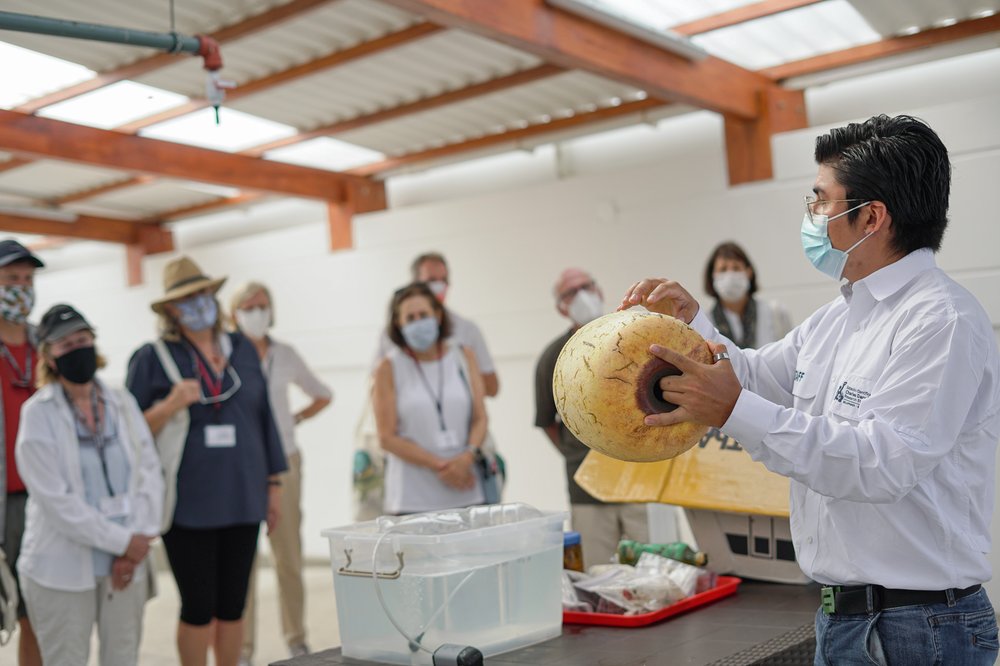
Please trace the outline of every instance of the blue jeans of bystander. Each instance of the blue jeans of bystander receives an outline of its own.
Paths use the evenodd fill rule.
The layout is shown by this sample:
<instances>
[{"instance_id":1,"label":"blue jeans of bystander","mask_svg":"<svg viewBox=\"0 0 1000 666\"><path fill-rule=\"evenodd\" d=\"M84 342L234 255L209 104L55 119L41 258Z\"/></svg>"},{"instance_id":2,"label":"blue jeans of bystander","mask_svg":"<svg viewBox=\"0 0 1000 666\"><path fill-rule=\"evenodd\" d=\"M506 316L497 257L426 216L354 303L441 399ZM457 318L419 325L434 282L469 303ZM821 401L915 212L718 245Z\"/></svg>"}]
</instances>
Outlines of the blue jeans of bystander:
<instances>
[{"instance_id":1,"label":"blue jeans of bystander","mask_svg":"<svg viewBox=\"0 0 1000 666\"><path fill-rule=\"evenodd\" d=\"M945 603L890 608L871 614L845 615L827 615L819 608L815 621L817 644L814 665L819 666L874 665L887 666L983 666L995 664L1000 647L996 615L985 589L949 604Z\"/></svg>"}]
</instances>

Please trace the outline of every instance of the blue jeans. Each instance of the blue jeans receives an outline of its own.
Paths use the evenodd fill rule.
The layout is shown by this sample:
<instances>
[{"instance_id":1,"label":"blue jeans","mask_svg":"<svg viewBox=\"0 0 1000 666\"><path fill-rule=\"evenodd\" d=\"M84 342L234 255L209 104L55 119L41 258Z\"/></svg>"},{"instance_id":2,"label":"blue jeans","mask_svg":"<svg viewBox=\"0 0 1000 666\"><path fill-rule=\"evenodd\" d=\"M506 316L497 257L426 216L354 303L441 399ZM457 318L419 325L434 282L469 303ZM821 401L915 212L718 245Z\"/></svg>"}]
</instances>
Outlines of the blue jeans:
<instances>
[{"instance_id":1,"label":"blue jeans","mask_svg":"<svg viewBox=\"0 0 1000 666\"><path fill-rule=\"evenodd\" d=\"M895 666L982 666L995 664L1000 647L996 614L984 588L976 593L954 602L886 609L870 615L825 615L821 608L817 611L815 623L817 644L814 665L820 666L866 665Z\"/></svg>"}]
</instances>

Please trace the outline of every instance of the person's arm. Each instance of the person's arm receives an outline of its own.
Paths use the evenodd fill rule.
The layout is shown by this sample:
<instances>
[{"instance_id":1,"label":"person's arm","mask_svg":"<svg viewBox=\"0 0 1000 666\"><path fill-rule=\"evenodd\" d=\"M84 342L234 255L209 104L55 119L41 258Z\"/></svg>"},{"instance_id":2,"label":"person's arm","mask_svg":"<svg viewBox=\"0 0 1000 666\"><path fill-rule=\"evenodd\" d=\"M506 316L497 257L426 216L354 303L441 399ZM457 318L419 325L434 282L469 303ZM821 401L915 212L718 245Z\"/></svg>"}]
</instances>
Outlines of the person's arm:
<instances>
[{"instance_id":1,"label":"person's arm","mask_svg":"<svg viewBox=\"0 0 1000 666\"><path fill-rule=\"evenodd\" d=\"M171 387L168 394L161 399L155 394L151 385L154 372L160 361L150 345L145 345L136 352L129 361L126 382L126 386L138 403L149 428L155 437L178 411L187 408L200 399L201 389L199 382L193 379L185 379Z\"/></svg>"},{"instance_id":2,"label":"person's arm","mask_svg":"<svg viewBox=\"0 0 1000 666\"><path fill-rule=\"evenodd\" d=\"M398 416L396 410L395 389L393 379L391 363L390 359L383 359L374 374L373 405L377 431L382 449L411 464L439 471L446 462L416 443L399 436L397 432L398 424Z\"/></svg>"},{"instance_id":3,"label":"person's arm","mask_svg":"<svg viewBox=\"0 0 1000 666\"><path fill-rule=\"evenodd\" d=\"M312 402L294 415L293 419L296 424L313 417L332 403L333 397L331 389L317 377L293 348L287 347L290 359L293 364L293 377L292 381L308 395L312 398Z\"/></svg>"},{"instance_id":4,"label":"person's arm","mask_svg":"<svg viewBox=\"0 0 1000 666\"><path fill-rule=\"evenodd\" d=\"M499 391L499 381L492 357L489 351L484 337L478 326L471 321L467 321L469 328L469 339L467 343L474 353L481 377L485 397L495 397Z\"/></svg>"},{"instance_id":5,"label":"person's arm","mask_svg":"<svg viewBox=\"0 0 1000 666\"><path fill-rule=\"evenodd\" d=\"M131 550L133 535L132 530L106 518L95 508L88 504L82 494L74 493L64 474L65 454L53 426L53 421L62 421L64 415L40 402L26 404L22 411L15 451L17 468L34 503L43 511L49 524L67 538L77 543L117 555L124 555ZM73 417L66 416L67 421Z\"/></svg>"},{"instance_id":6,"label":"person's arm","mask_svg":"<svg viewBox=\"0 0 1000 666\"><path fill-rule=\"evenodd\" d=\"M989 345L996 342L979 338L967 323L953 311L938 315L924 313L896 332L887 365L873 381L869 394L859 398L861 407L851 416L828 406L818 415L779 405L749 391L736 389L735 403L712 411L710 396L730 392L720 374L726 372L725 363L708 366L680 359L685 376L667 378L667 383L681 392L664 394L682 406L677 417L720 426L725 433L736 438L753 459L762 462L768 469L796 480L820 494L836 499L872 503L893 503L905 496L950 453L977 397L984 371L984 360L991 358ZM816 359L819 364L831 363L831 359ZM995 407L987 417L996 416Z\"/></svg>"},{"instance_id":7,"label":"person's arm","mask_svg":"<svg viewBox=\"0 0 1000 666\"><path fill-rule=\"evenodd\" d=\"M126 410L125 418L131 426L125 430L130 436L135 435L140 441L122 443L138 453L133 464L138 466L136 477L137 486L132 493L135 502L133 526L136 531L149 536L159 535L163 510L164 492L163 474L151 433L136 402L130 393L122 390L121 395L122 410Z\"/></svg>"},{"instance_id":8,"label":"person's arm","mask_svg":"<svg viewBox=\"0 0 1000 666\"><path fill-rule=\"evenodd\" d=\"M542 429L553 444L558 448L560 443L560 425L557 421L557 411L552 389L555 359L557 355L552 353L551 344L543 353L536 364L535 373L535 403L536 413L534 425Z\"/></svg>"},{"instance_id":9,"label":"person's arm","mask_svg":"<svg viewBox=\"0 0 1000 666\"><path fill-rule=\"evenodd\" d=\"M488 419L484 399L484 388L482 379L474 353L466 348L461 348L456 351L465 355L466 363L469 370L472 405L472 413L469 431L468 443L471 448L479 448L483 443L487 435Z\"/></svg>"},{"instance_id":10,"label":"person's arm","mask_svg":"<svg viewBox=\"0 0 1000 666\"><path fill-rule=\"evenodd\" d=\"M144 417L149 428L154 435L158 434L166 424L178 411L186 409L200 399L201 389L199 382L193 379L184 379L171 387L170 393L166 397L143 412Z\"/></svg>"}]
</instances>

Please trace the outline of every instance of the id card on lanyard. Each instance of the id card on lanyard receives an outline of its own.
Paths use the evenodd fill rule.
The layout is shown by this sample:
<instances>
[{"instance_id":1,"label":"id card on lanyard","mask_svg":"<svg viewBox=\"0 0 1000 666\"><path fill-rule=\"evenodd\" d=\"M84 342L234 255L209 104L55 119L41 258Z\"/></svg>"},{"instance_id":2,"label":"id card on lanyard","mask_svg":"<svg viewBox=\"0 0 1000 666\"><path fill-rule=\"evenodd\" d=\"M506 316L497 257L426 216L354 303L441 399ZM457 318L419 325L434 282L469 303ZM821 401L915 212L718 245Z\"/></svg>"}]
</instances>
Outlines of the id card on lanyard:
<instances>
[{"instance_id":1,"label":"id card on lanyard","mask_svg":"<svg viewBox=\"0 0 1000 666\"><path fill-rule=\"evenodd\" d=\"M199 402L213 407L217 422L222 408L222 402L230 398L241 386L239 378L227 360L226 368L233 379L233 385L230 390L224 394L223 387L225 374L215 375L201 357L200 353L191 344L195 367L201 379L202 385L209 394ZM205 426L204 435L204 443L207 448L230 448L235 447L237 442L235 424L228 424L216 423Z\"/></svg>"},{"instance_id":2,"label":"id card on lanyard","mask_svg":"<svg viewBox=\"0 0 1000 666\"><path fill-rule=\"evenodd\" d=\"M439 428L436 434L435 443L436 450L443 452L451 452L464 447L455 431L448 428L445 421L443 405L444 395L444 375L445 367L443 355L439 362L439 372L438 393L435 395L420 363L415 357L410 355L416 365L422 384L435 407L437 412Z\"/></svg>"},{"instance_id":3,"label":"id card on lanyard","mask_svg":"<svg viewBox=\"0 0 1000 666\"><path fill-rule=\"evenodd\" d=\"M77 419L84 429L90 432L100 464L103 478L108 495L99 499L97 508L104 517L119 521L126 519L131 511L129 498L124 489L118 495L112 484L107 464L106 453L105 429L108 421L108 408L107 403L100 394L95 384L91 391L91 409L95 427L91 430L86 420L68 394L63 393L71 406Z\"/></svg>"}]
</instances>

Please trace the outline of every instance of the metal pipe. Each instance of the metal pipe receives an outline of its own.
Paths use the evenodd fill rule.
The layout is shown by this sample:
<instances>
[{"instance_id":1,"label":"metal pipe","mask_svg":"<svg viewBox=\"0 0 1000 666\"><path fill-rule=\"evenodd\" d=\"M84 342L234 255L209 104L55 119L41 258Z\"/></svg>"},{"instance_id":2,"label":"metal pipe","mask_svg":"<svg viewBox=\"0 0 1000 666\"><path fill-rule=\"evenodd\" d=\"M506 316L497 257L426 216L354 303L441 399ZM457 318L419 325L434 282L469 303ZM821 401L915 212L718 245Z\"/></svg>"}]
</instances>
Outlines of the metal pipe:
<instances>
[{"instance_id":1,"label":"metal pipe","mask_svg":"<svg viewBox=\"0 0 1000 666\"><path fill-rule=\"evenodd\" d=\"M173 53L186 53L201 55L202 42L198 37L183 35L175 32L169 33L159 33L95 24L0 11L0 30L9 30L105 42L109 42L148 47Z\"/></svg>"}]
</instances>

